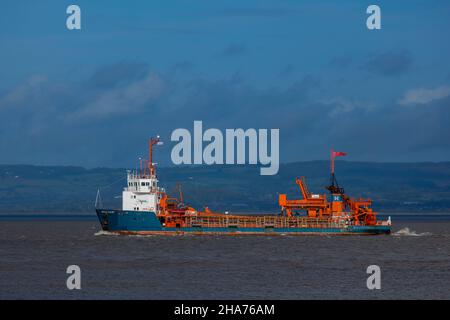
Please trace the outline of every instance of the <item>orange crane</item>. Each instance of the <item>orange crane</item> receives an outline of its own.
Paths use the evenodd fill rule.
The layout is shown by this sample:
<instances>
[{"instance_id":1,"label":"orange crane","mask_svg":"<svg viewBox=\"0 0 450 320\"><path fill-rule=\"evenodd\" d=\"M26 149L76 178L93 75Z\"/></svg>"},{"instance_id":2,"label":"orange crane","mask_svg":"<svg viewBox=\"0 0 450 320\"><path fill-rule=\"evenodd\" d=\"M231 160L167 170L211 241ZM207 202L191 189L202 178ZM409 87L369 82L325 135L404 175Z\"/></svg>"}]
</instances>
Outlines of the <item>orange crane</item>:
<instances>
[{"instance_id":1,"label":"orange crane","mask_svg":"<svg viewBox=\"0 0 450 320\"><path fill-rule=\"evenodd\" d=\"M318 217L322 218L327 212L327 204L326 195L311 194L308 189L304 177L299 178L296 178L296 183L299 187L303 198L304 199L288 200L286 194L279 194L279 204L281 208L282 213L288 216L292 216L295 211L302 210L306 210L309 217Z\"/></svg>"},{"instance_id":2,"label":"orange crane","mask_svg":"<svg viewBox=\"0 0 450 320\"><path fill-rule=\"evenodd\" d=\"M336 157L346 155L344 152L338 152L331 150L331 184L325 188L330 191L331 201L329 202L326 195L312 194L309 191L304 177L296 178L296 184L299 186L302 199L287 199L286 194L279 194L279 204L282 215L291 216L299 211L306 211L307 217L318 218L326 217L330 218L340 218L350 220L355 224L376 225L376 216L371 207L372 202L371 199L355 198L351 198L346 195L343 188L339 187L334 172L334 161Z\"/></svg>"}]
</instances>

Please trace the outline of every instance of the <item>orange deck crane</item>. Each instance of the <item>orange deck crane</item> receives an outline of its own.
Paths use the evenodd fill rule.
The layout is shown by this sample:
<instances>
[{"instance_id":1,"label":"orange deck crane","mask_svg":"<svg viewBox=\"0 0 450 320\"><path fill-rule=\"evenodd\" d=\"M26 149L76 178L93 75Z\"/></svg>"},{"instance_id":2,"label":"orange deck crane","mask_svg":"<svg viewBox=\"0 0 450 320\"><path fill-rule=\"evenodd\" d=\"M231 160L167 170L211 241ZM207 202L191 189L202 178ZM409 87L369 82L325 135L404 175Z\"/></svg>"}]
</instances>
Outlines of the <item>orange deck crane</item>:
<instances>
[{"instance_id":1,"label":"orange deck crane","mask_svg":"<svg viewBox=\"0 0 450 320\"><path fill-rule=\"evenodd\" d=\"M304 199L288 200L286 194L279 194L279 205L280 205L282 214L284 214L288 216L292 216L295 211L302 210L306 210L308 217L318 217L322 218L327 212L327 204L326 195L311 194L308 189L303 175L300 179L296 177L296 183L299 187L303 198Z\"/></svg>"},{"instance_id":2,"label":"orange deck crane","mask_svg":"<svg viewBox=\"0 0 450 320\"><path fill-rule=\"evenodd\" d=\"M327 201L327 195L311 194L308 189L304 177L296 178L296 184L299 186L302 199L287 199L286 194L279 194L279 204L282 215L291 216L299 211L306 212L307 216L312 218L335 217L350 220L356 225L362 223L368 225L372 225L376 224L376 216L371 207L372 202L371 199L355 198L351 198L346 195L343 188L339 187L334 172L334 161L337 156L343 156L347 154L343 152L338 152L331 150L331 159L330 168L331 174L330 185L325 188L330 192L331 201Z\"/></svg>"}]
</instances>

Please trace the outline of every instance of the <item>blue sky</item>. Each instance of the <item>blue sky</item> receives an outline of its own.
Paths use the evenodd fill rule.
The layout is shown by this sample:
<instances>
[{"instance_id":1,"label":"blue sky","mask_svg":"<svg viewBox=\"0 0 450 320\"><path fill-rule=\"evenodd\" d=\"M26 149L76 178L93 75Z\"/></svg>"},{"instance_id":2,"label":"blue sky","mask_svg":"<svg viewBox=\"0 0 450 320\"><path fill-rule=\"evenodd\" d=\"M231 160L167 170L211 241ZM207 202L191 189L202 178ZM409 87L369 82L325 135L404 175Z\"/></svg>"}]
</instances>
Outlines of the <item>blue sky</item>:
<instances>
[{"instance_id":1,"label":"blue sky","mask_svg":"<svg viewBox=\"0 0 450 320\"><path fill-rule=\"evenodd\" d=\"M133 166L137 157L145 154L146 137L160 133L167 142L159 154L161 164L170 164L170 132L179 127L192 128L193 120L203 120L204 127L231 128L280 128L280 162L302 160L327 159L330 147L349 152L348 160L377 161L450 161L450 44L448 40L450 3L446 1L97 1L3 1L0 16L0 163L63 164L89 166ZM371 31L366 28L366 7L371 4L379 4L382 15L382 30ZM82 29L70 31L66 28L66 9L72 3L81 7Z\"/></svg>"}]
</instances>

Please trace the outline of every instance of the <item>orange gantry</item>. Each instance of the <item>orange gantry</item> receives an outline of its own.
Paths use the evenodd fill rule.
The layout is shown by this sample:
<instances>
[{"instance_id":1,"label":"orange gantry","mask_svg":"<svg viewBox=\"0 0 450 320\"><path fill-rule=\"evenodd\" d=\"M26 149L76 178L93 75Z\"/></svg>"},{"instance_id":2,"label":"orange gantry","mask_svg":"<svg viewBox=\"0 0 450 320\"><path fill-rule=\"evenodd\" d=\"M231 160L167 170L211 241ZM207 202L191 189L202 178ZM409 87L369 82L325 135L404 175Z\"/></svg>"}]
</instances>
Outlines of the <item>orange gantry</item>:
<instances>
[{"instance_id":1,"label":"orange gantry","mask_svg":"<svg viewBox=\"0 0 450 320\"><path fill-rule=\"evenodd\" d=\"M279 194L279 203L281 210L285 215L290 216L297 214L302 211L306 213L309 218L339 218L353 221L356 225L363 222L367 225L372 225L376 224L376 215L371 208L372 201L369 199L357 198L350 198L344 193L342 188L331 186L327 188L332 190L331 197L331 201L327 201L327 196L319 194L311 194L308 190L304 177L295 179L300 189L303 199L287 199L286 194Z\"/></svg>"}]
</instances>

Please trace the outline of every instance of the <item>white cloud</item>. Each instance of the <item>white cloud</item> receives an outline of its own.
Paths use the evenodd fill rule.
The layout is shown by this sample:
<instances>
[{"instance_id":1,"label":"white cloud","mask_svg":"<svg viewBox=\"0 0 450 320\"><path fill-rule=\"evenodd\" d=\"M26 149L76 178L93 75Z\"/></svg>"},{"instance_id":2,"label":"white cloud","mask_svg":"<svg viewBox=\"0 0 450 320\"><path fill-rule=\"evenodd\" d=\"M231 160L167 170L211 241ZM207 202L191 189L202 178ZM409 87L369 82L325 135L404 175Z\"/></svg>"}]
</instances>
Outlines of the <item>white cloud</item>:
<instances>
[{"instance_id":1,"label":"white cloud","mask_svg":"<svg viewBox=\"0 0 450 320\"><path fill-rule=\"evenodd\" d=\"M328 105L334 106L334 107L329 114L330 118L331 117L337 116L342 114L352 112L358 109L361 109L365 111L372 111L375 107L373 103L364 102L352 99L349 99L341 97L333 97L335 98L324 99L320 99L319 102Z\"/></svg>"},{"instance_id":2,"label":"white cloud","mask_svg":"<svg viewBox=\"0 0 450 320\"><path fill-rule=\"evenodd\" d=\"M89 103L69 116L71 119L90 118L92 117L97 118L113 115L135 113L141 111L147 104L155 101L163 94L166 89L166 85L163 79L157 74L150 71L144 78L126 85L108 90L98 95Z\"/></svg>"},{"instance_id":3,"label":"white cloud","mask_svg":"<svg viewBox=\"0 0 450 320\"><path fill-rule=\"evenodd\" d=\"M34 100L38 96L46 89L44 89L47 84L47 78L42 75L33 75L28 78L21 84L12 89L4 95L0 97L0 109L5 109L11 107L17 106L25 102L29 102Z\"/></svg>"},{"instance_id":4,"label":"white cloud","mask_svg":"<svg viewBox=\"0 0 450 320\"><path fill-rule=\"evenodd\" d=\"M450 86L443 85L445 86L440 86L433 89L422 88L418 88L407 91L404 97L398 102L402 105L426 104L434 100L438 100L446 97L450 95Z\"/></svg>"}]
</instances>

